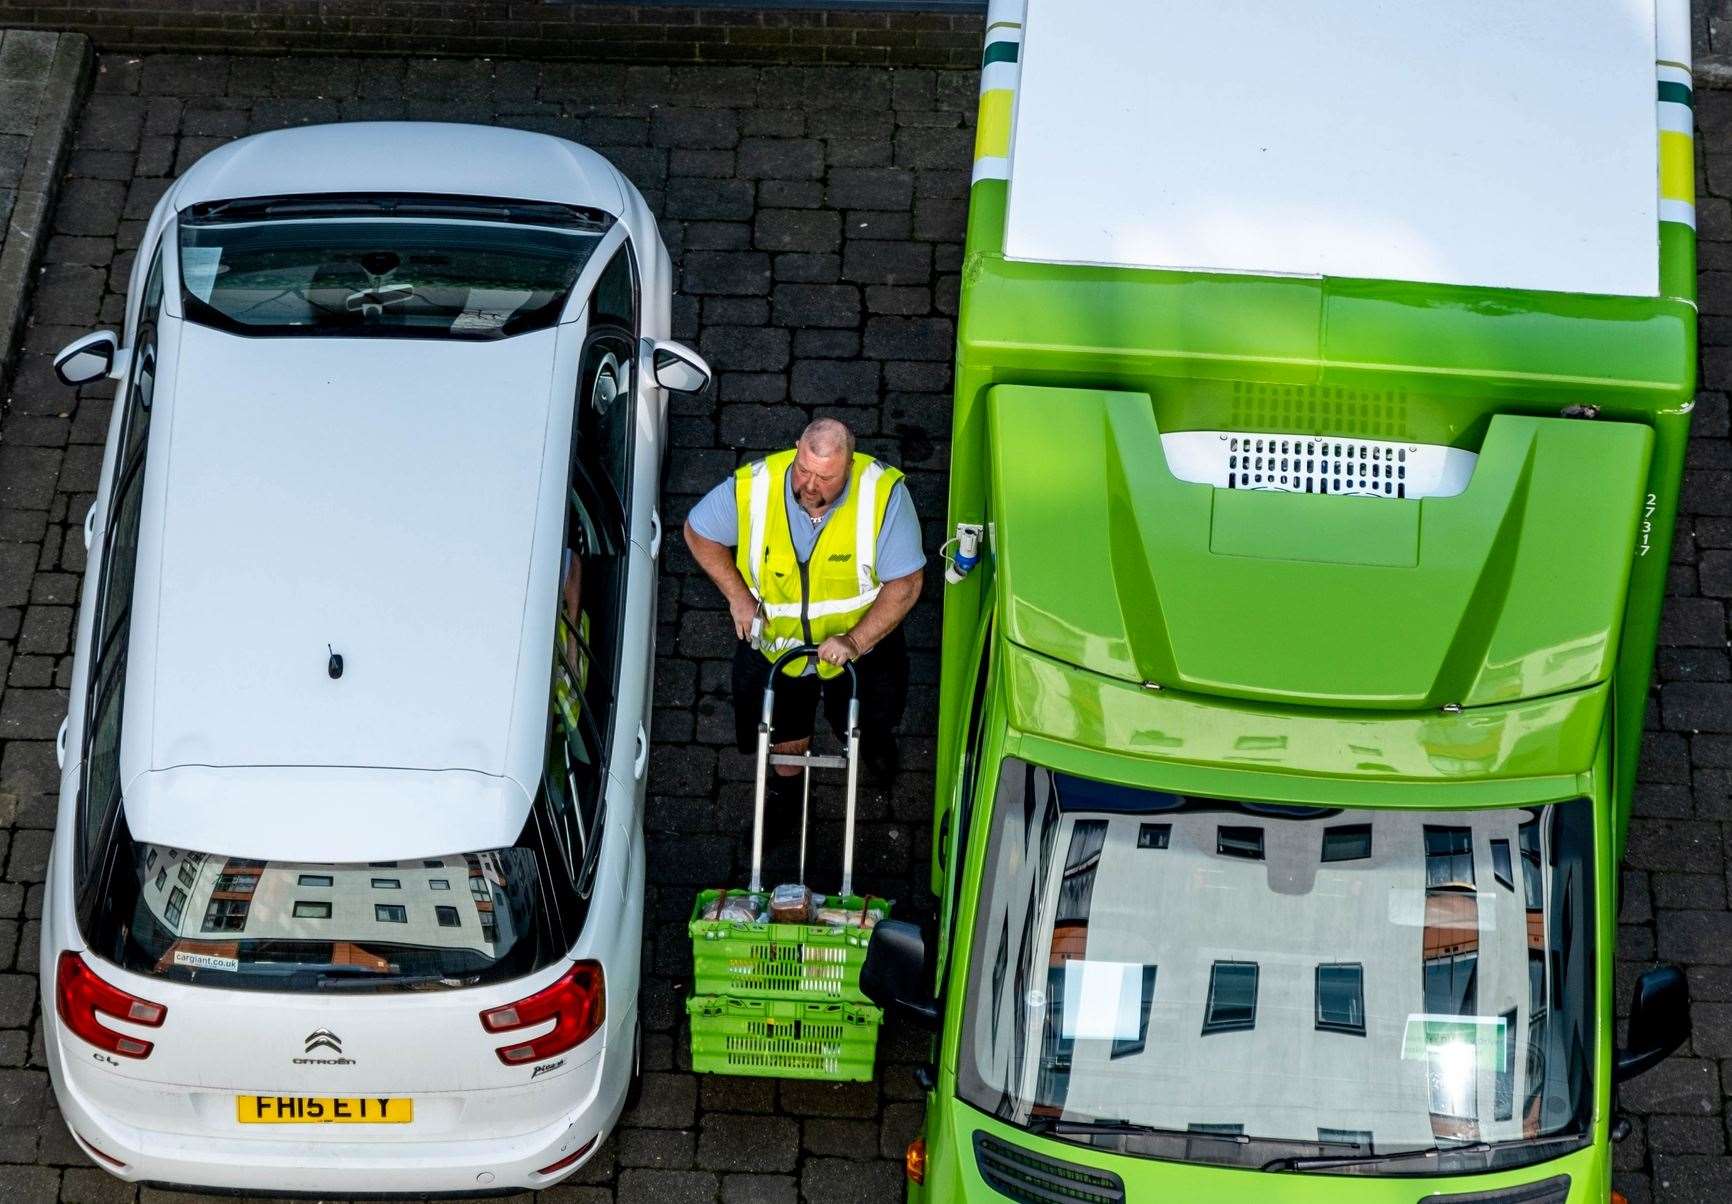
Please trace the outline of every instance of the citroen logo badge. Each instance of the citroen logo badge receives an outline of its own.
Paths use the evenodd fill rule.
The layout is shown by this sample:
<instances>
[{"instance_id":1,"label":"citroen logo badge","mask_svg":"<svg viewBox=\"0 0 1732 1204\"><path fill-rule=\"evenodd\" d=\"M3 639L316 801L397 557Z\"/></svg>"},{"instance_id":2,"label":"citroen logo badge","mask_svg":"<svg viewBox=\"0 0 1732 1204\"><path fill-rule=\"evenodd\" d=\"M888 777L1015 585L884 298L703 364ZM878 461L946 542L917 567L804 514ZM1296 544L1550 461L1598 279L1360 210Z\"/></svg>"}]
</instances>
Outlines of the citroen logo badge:
<instances>
[{"instance_id":1,"label":"citroen logo badge","mask_svg":"<svg viewBox=\"0 0 1732 1204\"><path fill-rule=\"evenodd\" d=\"M305 1040L305 1048L304 1052L309 1054L319 1049L327 1049L338 1055L343 1054L341 1038L327 1029L318 1029L308 1034Z\"/></svg>"}]
</instances>

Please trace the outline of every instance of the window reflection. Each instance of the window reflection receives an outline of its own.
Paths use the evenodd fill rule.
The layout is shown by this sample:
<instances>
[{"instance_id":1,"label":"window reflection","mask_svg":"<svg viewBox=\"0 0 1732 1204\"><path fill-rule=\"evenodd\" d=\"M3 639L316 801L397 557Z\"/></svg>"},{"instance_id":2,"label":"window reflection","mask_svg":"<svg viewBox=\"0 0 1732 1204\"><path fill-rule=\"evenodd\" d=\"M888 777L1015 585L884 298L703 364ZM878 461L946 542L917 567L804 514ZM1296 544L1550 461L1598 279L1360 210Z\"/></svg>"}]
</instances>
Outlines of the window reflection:
<instances>
[{"instance_id":1,"label":"window reflection","mask_svg":"<svg viewBox=\"0 0 1732 1204\"><path fill-rule=\"evenodd\" d=\"M1208 1033L1253 1029L1256 1019L1258 967L1255 963L1215 962L1211 968L1209 991L1202 1031Z\"/></svg>"}]
</instances>

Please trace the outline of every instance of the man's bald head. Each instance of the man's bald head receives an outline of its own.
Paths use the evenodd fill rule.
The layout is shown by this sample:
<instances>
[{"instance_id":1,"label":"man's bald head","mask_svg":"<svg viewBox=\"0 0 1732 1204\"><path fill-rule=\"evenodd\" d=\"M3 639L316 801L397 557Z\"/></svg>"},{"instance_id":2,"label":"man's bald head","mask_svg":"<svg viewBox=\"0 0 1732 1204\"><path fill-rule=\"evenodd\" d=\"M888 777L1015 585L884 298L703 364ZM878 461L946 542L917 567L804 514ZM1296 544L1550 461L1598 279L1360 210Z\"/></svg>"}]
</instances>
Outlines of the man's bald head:
<instances>
[{"instance_id":1,"label":"man's bald head","mask_svg":"<svg viewBox=\"0 0 1732 1204\"><path fill-rule=\"evenodd\" d=\"M845 424L833 418L819 418L806 427L797 443L791 482L797 502L811 515L822 515L839 497L847 484L855 445L854 435Z\"/></svg>"},{"instance_id":2,"label":"man's bald head","mask_svg":"<svg viewBox=\"0 0 1732 1204\"><path fill-rule=\"evenodd\" d=\"M799 446L818 457L827 459L836 456L851 457L855 449L855 437L845 423L833 418L820 418L813 421L805 428L798 442Z\"/></svg>"}]
</instances>

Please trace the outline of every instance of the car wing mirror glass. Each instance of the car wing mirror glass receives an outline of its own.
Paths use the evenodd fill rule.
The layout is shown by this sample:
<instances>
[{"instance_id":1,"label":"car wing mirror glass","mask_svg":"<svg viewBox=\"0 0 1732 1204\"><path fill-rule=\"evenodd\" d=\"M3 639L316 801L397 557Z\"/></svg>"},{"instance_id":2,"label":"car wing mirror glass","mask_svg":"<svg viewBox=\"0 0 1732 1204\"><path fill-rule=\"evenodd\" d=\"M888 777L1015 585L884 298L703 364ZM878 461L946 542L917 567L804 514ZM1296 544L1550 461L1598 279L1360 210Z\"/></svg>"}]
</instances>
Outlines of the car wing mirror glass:
<instances>
[{"instance_id":1,"label":"car wing mirror glass","mask_svg":"<svg viewBox=\"0 0 1732 1204\"><path fill-rule=\"evenodd\" d=\"M1687 1040L1691 1033L1690 1005L1687 981L1682 971L1674 966L1661 966L1643 973L1634 986L1626 1047L1616 1052L1613 1078L1623 1081L1647 1071L1664 1060Z\"/></svg>"},{"instance_id":2,"label":"car wing mirror glass","mask_svg":"<svg viewBox=\"0 0 1732 1204\"><path fill-rule=\"evenodd\" d=\"M860 988L866 996L881 1007L906 1014L926 1027L936 1029L940 1023L937 1002L925 985L930 976L926 954L926 943L918 926L903 921L883 920L874 927L860 975Z\"/></svg>"},{"instance_id":3,"label":"car wing mirror glass","mask_svg":"<svg viewBox=\"0 0 1732 1204\"><path fill-rule=\"evenodd\" d=\"M102 379L114 374L119 356L119 339L114 332L104 330L85 335L62 348L53 359L54 372L63 384L74 387Z\"/></svg>"},{"instance_id":4,"label":"car wing mirror glass","mask_svg":"<svg viewBox=\"0 0 1732 1204\"><path fill-rule=\"evenodd\" d=\"M653 378L659 386L671 392L692 395L700 394L709 387L712 377L709 367L702 357L682 344L667 340L655 340L650 351Z\"/></svg>"}]
</instances>

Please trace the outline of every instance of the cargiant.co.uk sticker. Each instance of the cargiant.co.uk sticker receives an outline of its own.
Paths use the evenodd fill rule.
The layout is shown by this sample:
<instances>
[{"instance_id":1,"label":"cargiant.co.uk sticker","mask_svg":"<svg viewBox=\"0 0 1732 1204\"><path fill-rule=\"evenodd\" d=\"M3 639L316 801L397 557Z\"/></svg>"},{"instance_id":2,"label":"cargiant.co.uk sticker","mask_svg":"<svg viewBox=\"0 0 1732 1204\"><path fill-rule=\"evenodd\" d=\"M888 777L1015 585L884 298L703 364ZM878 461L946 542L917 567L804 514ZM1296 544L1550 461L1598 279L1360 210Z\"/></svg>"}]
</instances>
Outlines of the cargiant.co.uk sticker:
<instances>
[{"instance_id":1,"label":"cargiant.co.uk sticker","mask_svg":"<svg viewBox=\"0 0 1732 1204\"><path fill-rule=\"evenodd\" d=\"M177 950L173 955L173 964L193 968L238 972L239 966L238 959Z\"/></svg>"}]
</instances>

